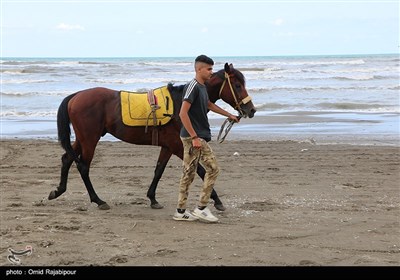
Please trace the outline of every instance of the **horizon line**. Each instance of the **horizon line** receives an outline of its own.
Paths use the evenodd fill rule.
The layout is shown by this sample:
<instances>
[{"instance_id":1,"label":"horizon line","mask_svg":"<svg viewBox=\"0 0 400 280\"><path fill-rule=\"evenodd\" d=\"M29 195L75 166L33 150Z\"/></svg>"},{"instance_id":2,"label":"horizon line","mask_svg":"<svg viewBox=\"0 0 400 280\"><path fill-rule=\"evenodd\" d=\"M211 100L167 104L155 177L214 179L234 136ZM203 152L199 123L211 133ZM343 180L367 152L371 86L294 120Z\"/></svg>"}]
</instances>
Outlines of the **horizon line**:
<instances>
[{"instance_id":1,"label":"horizon line","mask_svg":"<svg viewBox=\"0 0 400 280\"><path fill-rule=\"evenodd\" d=\"M400 53L351 53L347 54L304 54L282 55L213 55L210 57L268 57L289 57L322 56L359 56L382 55L400 55ZM196 55L192 56L189 55L185 56L1 56L1 59L16 58L94 58L151 58L184 58L195 57Z\"/></svg>"}]
</instances>

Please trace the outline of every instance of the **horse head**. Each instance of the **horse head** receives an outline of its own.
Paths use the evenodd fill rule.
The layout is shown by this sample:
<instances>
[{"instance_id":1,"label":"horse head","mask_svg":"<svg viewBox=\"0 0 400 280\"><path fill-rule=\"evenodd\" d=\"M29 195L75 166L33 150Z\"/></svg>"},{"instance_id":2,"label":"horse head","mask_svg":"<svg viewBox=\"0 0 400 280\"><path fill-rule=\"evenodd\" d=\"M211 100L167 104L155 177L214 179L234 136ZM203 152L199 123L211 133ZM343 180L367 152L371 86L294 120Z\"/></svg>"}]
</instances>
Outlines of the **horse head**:
<instances>
[{"instance_id":1,"label":"horse head","mask_svg":"<svg viewBox=\"0 0 400 280\"><path fill-rule=\"evenodd\" d=\"M225 63L224 69L221 70L213 74L206 84L209 95L210 101L215 103L218 99L222 99L222 100L230 105L239 112L240 116L252 118L255 114L256 110L251 100L251 97L249 96L245 87L245 79L243 74L238 70L234 68L232 64Z\"/></svg>"}]
</instances>

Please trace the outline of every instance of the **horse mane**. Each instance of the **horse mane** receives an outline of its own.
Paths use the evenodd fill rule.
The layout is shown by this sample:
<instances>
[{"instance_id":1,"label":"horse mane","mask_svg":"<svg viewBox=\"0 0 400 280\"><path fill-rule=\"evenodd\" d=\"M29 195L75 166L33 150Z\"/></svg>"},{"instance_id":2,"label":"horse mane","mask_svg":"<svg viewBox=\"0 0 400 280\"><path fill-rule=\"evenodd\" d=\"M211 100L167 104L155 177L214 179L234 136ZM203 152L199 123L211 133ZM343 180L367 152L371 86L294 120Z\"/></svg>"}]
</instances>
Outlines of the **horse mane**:
<instances>
[{"instance_id":1,"label":"horse mane","mask_svg":"<svg viewBox=\"0 0 400 280\"><path fill-rule=\"evenodd\" d=\"M185 85L174 86L174 84L170 82L171 83L168 83L167 87L168 91L172 94L177 94L177 93L179 94L180 93L182 97L183 90Z\"/></svg>"},{"instance_id":2,"label":"horse mane","mask_svg":"<svg viewBox=\"0 0 400 280\"><path fill-rule=\"evenodd\" d=\"M183 92L185 85L174 86L174 84L170 82L169 84L168 82L167 88L171 95L173 101L174 107L174 111L173 115L180 121L179 114L183 99Z\"/></svg>"}]
</instances>

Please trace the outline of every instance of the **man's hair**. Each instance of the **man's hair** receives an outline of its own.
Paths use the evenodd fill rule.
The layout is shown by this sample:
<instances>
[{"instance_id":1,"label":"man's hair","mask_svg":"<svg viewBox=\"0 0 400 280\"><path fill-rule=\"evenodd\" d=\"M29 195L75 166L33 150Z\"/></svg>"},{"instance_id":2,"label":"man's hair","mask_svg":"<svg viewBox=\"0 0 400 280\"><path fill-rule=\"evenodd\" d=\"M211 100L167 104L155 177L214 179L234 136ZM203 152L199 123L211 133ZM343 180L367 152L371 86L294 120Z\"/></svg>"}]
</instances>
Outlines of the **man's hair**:
<instances>
[{"instance_id":1,"label":"man's hair","mask_svg":"<svg viewBox=\"0 0 400 280\"><path fill-rule=\"evenodd\" d=\"M196 56L195 63L200 62L202 62L210 65L214 65L214 61L209 57L205 55L199 55L197 58Z\"/></svg>"}]
</instances>

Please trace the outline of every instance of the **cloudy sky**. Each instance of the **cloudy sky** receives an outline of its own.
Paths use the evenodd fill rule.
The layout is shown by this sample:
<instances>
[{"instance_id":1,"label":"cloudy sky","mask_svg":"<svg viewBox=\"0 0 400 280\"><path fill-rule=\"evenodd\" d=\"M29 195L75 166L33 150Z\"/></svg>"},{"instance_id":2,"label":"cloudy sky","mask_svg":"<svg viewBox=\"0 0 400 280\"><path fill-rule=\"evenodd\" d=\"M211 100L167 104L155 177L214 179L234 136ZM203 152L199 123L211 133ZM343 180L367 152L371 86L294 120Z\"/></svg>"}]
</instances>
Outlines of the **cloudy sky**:
<instances>
[{"instance_id":1,"label":"cloudy sky","mask_svg":"<svg viewBox=\"0 0 400 280\"><path fill-rule=\"evenodd\" d=\"M290 55L355 54L399 53L399 1L328 1L270 1L266 0L252 1L217 0L213 1L188 0L182 1L143 1L127 0L123 1L67 0L38 1L32 0L1 0L1 57L159 57L194 56L200 53L206 53L211 56L267 56Z\"/></svg>"}]
</instances>

